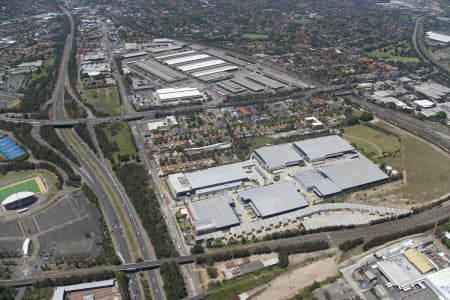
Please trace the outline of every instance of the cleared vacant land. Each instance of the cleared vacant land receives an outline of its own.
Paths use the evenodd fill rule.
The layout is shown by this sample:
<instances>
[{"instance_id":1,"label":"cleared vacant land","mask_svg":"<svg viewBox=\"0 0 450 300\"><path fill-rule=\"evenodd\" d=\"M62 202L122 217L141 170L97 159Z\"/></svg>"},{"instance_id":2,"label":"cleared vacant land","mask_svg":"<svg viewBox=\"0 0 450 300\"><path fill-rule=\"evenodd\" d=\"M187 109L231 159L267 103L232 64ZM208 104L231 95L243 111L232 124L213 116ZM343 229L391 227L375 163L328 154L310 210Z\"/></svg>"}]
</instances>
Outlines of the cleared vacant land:
<instances>
[{"instance_id":1,"label":"cleared vacant land","mask_svg":"<svg viewBox=\"0 0 450 300\"><path fill-rule=\"evenodd\" d=\"M381 161L391 166L403 174L403 180L378 186L369 190L360 191L349 196L348 199L354 201L358 201L403 207L420 206L450 193L450 156L447 154L424 141L379 120L377 125L398 135L401 139L402 146L400 151L394 155L382 158ZM382 148L382 143L377 145Z\"/></svg>"},{"instance_id":2,"label":"cleared vacant land","mask_svg":"<svg viewBox=\"0 0 450 300\"><path fill-rule=\"evenodd\" d=\"M1 188L0 189L0 202L3 202L7 197L11 195L19 192L23 192L27 191L32 192L36 194L40 193L44 191L44 188L40 178L39 177L35 177L33 178L25 179L25 180L10 184Z\"/></svg>"},{"instance_id":3,"label":"cleared vacant land","mask_svg":"<svg viewBox=\"0 0 450 300\"><path fill-rule=\"evenodd\" d=\"M369 57L388 62L414 63L418 63L419 61L415 54L410 42L408 41L402 41L402 42L373 50L368 53Z\"/></svg>"},{"instance_id":4,"label":"cleared vacant land","mask_svg":"<svg viewBox=\"0 0 450 300\"><path fill-rule=\"evenodd\" d=\"M368 157L378 162L383 155L384 154L394 155L401 150L401 143L399 138L394 135L389 134L380 130L375 129L364 125L356 125L349 127L345 128L344 137L350 141L353 144L362 152Z\"/></svg>"},{"instance_id":5,"label":"cleared vacant land","mask_svg":"<svg viewBox=\"0 0 450 300\"><path fill-rule=\"evenodd\" d=\"M94 107L94 109L100 112L111 115L118 115L122 114L122 111L120 102L118 92L116 87L110 87L106 88L89 89L84 91L85 95L86 101Z\"/></svg>"}]
</instances>

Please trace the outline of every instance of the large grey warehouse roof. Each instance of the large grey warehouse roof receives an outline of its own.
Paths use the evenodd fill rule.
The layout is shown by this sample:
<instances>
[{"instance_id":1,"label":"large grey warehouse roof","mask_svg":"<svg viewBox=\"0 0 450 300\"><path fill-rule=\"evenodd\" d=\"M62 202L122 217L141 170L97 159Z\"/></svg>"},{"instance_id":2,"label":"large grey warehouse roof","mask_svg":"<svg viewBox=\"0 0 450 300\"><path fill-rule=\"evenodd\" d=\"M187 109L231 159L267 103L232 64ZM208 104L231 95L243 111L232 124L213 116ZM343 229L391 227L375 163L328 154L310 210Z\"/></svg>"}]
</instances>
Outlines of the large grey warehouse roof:
<instances>
[{"instance_id":1,"label":"large grey warehouse roof","mask_svg":"<svg viewBox=\"0 0 450 300\"><path fill-rule=\"evenodd\" d=\"M285 181L269 185L250 189L242 191L239 196L242 201L246 202L248 201L258 215L262 217L267 217L302 208L308 205L304 198L297 190L297 188L292 181Z\"/></svg>"},{"instance_id":2,"label":"large grey warehouse roof","mask_svg":"<svg viewBox=\"0 0 450 300\"><path fill-rule=\"evenodd\" d=\"M323 160L327 158L338 156L345 153L352 152L356 151L354 147L348 142L339 136L335 135L330 135L332 136L328 136L299 141L294 143L295 147L310 161L316 161Z\"/></svg>"},{"instance_id":3,"label":"large grey warehouse roof","mask_svg":"<svg viewBox=\"0 0 450 300\"><path fill-rule=\"evenodd\" d=\"M213 229L218 230L240 224L239 218L231 206L233 203L233 199L227 195L220 196L197 201L188 204L187 207L191 218L197 230L211 230Z\"/></svg>"},{"instance_id":4,"label":"large grey warehouse roof","mask_svg":"<svg viewBox=\"0 0 450 300\"><path fill-rule=\"evenodd\" d=\"M342 162L323 167L322 170L337 186L344 190L368 184L384 180L389 177L376 165L364 157L357 159L352 159Z\"/></svg>"},{"instance_id":5,"label":"large grey warehouse roof","mask_svg":"<svg viewBox=\"0 0 450 300\"><path fill-rule=\"evenodd\" d=\"M295 178L299 183L303 189L309 192L313 191L321 197L325 197L337 194L342 191L334 182L329 179L325 177L317 170L315 169L312 170L308 170L300 172L295 174Z\"/></svg>"},{"instance_id":6,"label":"large grey warehouse roof","mask_svg":"<svg viewBox=\"0 0 450 300\"><path fill-rule=\"evenodd\" d=\"M206 169L197 171L190 173L186 173L185 175L188 180L190 185L193 190L205 188L212 186L219 185L232 182L248 180L248 176L243 168L242 163L233 163L235 164L230 164Z\"/></svg>"},{"instance_id":7,"label":"large grey warehouse roof","mask_svg":"<svg viewBox=\"0 0 450 300\"><path fill-rule=\"evenodd\" d=\"M323 167L319 169L308 170L300 172L295 175L295 178L303 188L308 191L313 191L321 197L325 197L333 195L345 190L346 190L385 180L389 177L374 164L364 157L359 157L361 158L347 160Z\"/></svg>"},{"instance_id":8,"label":"large grey warehouse roof","mask_svg":"<svg viewBox=\"0 0 450 300\"><path fill-rule=\"evenodd\" d=\"M303 161L302 156L296 151L291 143L286 143L288 144L283 144L271 146L267 146L254 150L255 156L263 163L265 168L271 171L272 170L280 169L290 165L298 164Z\"/></svg>"}]
</instances>

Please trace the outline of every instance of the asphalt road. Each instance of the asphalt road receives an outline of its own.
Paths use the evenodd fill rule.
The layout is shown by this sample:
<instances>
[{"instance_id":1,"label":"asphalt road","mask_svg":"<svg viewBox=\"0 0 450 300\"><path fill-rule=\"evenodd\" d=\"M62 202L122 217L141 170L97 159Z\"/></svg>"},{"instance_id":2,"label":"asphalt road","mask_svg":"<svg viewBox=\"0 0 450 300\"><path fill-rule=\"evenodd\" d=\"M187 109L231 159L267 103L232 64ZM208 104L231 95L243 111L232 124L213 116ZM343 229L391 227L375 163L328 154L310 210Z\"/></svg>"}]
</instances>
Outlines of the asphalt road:
<instances>
[{"instance_id":1,"label":"asphalt road","mask_svg":"<svg viewBox=\"0 0 450 300\"><path fill-rule=\"evenodd\" d=\"M441 205L412 216L375 225L358 227L351 229L336 231L329 231L318 233L305 235L279 240L275 240L237 246L230 248L214 249L209 253L231 251L237 249L249 249L257 247L268 246L272 248L307 242L321 241L324 240L329 242L331 246L336 246L345 241L362 237L366 242L374 237L412 228L416 226L428 224L431 222L439 220L450 216L450 203ZM88 269L76 270L68 272L62 272L39 277L29 278L20 280L0 280L0 286L20 286L29 285L39 280L50 278L68 277L75 275L99 272L105 270L136 272L149 268L157 268L163 262L174 261L181 264L188 264L194 262L195 258L203 254L198 254L157 260L152 260L135 263L124 264L119 266L106 266L93 269Z\"/></svg>"},{"instance_id":2,"label":"asphalt road","mask_svg":"<svg viewBox=\"0 0 450 300\"><path fill-rule=\"evenodd\" d=\"M76 134L74 130L67 129L58 132L59 136L80 162L82 166L80 172L83 178L93 190L97 196L102 207L104 216L111 232L112 239L113 239L118 256L124 263L128 262L132 262L132 258L121 223L118 217L102 183L98 178L98 175L85 160L83 156L74 149L78 149L71 144L71 140L78 144L78 148L84 149L88 154L92 154L87 146ZM53 102L53 119L65 120L66 116L64 105L64 88L68 80L68 66L70 57L70 53L73 46L74 22L71 14L66 8L60 7L69 18L71 27L70 33L66 39L65 46L61 60L58 76L52 98ZM130 274L130 289L132 294L136 300L142 299L140 292L138 280L136 274ZM103 163L99 161L95 154L90 156L96 157L97 160L93 160L97 166L103 167ZM111 171L103 169L103 172L107 173ZM123 197L123 193L117 193ZM140 231L134 231L138 234Z\"/></svg>"}]
</instances>

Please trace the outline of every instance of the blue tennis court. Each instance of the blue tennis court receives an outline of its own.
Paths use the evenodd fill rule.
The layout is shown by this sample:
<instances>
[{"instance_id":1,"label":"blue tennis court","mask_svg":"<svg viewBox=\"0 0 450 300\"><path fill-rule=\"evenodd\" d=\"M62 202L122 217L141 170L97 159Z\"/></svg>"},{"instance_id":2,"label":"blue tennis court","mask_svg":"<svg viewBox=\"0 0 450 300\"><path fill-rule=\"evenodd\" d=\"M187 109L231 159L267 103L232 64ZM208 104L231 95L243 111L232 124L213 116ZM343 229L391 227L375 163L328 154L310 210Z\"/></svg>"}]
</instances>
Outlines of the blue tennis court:
<instances>
[{"instance_id":1,"label":"blue tennis court","mask_svg":"<svg viewBox=\"0 0 450 300\"><path fill-rule=\"evenodd\" d=\"M11 160L12 160L25 154L25 151L18 146L10 140L7 136L4 136L0 138L0 152L6 159Z\"/></svg>"}]
</instances>

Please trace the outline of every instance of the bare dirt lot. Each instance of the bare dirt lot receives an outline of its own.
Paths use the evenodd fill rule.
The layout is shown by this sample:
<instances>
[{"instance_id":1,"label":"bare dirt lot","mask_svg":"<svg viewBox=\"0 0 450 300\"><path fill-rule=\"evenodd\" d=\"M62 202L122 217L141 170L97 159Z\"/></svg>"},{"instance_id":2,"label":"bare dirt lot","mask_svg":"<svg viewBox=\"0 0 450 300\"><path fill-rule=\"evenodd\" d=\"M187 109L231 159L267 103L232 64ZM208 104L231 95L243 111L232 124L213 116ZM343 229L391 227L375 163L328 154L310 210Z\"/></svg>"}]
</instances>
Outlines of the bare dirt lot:
<instances>
[{"instance_id":1,"label":"bare dirt lot","mask_svg":"<svg viewBox=\"0 0 450 300\"><path fill-rule=\"evenodd\" d=\"M276 279L267 284L262 291L257 294L253 299L264 300L283 299L287 299L293 296L304 288L310 285L315 281L321 281L331 276L335 275L338 271L338 265L336 262L336 257L332 257L314 262L304 267L293 270L276 278Z\"/></svg>"}]
</instances>

